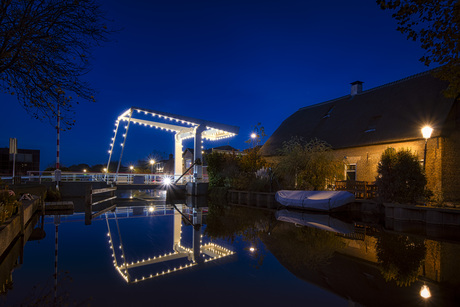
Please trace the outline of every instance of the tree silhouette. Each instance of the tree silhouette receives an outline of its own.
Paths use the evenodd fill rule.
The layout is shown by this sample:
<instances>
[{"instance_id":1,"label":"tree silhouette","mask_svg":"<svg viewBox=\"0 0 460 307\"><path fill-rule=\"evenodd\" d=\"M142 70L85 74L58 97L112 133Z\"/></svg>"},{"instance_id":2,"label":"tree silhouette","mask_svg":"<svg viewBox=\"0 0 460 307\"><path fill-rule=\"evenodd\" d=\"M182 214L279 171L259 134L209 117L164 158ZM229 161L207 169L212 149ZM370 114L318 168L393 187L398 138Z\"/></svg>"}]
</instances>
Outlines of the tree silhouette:
<instances>
[{"instance_id":1,"label":"tree silhouette","mask_svg":"<svg viewBox=\"0 0 460 307\"><path fill-rule=\"evenodd\" d=\"M428 66L432 63L443 65L434 75L450 83L449 88L446 90L445 95L453 98L460 94L460 59L459 55L460 49L460 3L456 0L433 0L429 1L411 0L376 0L383 10L391 10L394 12L392 16L396 19L398 26L397 30L408 37L407 38L421 43L421 47L426 51L424 56L420 58L421 62Z\"/></svg>"},{"instance_id":2,"label":"tree silhouette","mask_svg":"<svg viewBox=\"0 0 460 307\"><path fill-rule=\"evenodd\" d=\"M73 106L79 103L78 99L89 101L95 101L95 91L81 78L89 69L89 54L92 48L108 40L109 35L112 31L107 28L105 17L98 4L93 0L23 0L19 1L11 0L1 0L0 5L0 87L4 93L15 95L22 106L35 118L52 120L57 117L59 105L61 116L61 122L63 129L69 129L74 125L73 114Z\"/></svg>"}]
</instances>

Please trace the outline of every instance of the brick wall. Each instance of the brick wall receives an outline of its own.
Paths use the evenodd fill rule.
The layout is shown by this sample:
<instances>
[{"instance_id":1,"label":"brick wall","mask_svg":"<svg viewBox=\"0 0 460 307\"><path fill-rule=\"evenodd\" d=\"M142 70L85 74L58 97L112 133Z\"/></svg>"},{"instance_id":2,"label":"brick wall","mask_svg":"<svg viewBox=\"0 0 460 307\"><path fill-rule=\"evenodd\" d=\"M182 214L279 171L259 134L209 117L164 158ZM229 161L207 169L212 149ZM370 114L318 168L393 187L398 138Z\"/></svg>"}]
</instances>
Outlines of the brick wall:
<instances>
[{"instance_id":1,"label":"brick wall","mask_svg":"<svg viewBox=\"0 0 460 307\"><path fill-rule=\"evenodd\" d=\"M361 181L375 181L377 174L377 166L382 154L387 148L391 147L398 151L404 149L408 149L413 153L417 155L419 160L422 161L424 157L424 148L425 142L422 138L422 140L403 142L388 144L367 146L335 150L335 153L338 158L343 158L347 164L356 164L356 180ZM441 157L442 147L442 138L432 138L428 140L427 149L426 169L428 184L428 189L439 194L442 193L442 161Z\"/></svg>"},{"instance_id":2,"label":"brick wall","mask_svg":"<svg viewBox=\"0 0 460 307\"><path fill-rule=\"evenodd\" d=\"M448 138L440 137L429 138L427 145L426 170L428 184L427 188L433 192L437 198L441 197L445 201L460 201L460 132L454 132ZM377 175L377 166L383 152L390 147L394 148L398 151L404 149L408 149L417 155L419 160L422 161L424 157L424 153L425 139L403 142L380 145L376 145L341 149L334 150L335 156L343 160L348 164L356 164L356 180L374 182ZM271 163L276 164L278 157L264 157Z\"/></svg>"},{"instance_id":3,"label":"brick wall","mask_svg":"<svg viewBox=\"0 0 460 307\"><path fill-rule=\"evenodd\" d=\"M447 138L443 138L444 149L442 152L442 179L443 195L445 200L449 201L453 201L457 202L460 201L460 131L455 131Z\"/></svg>"}]
</instances>

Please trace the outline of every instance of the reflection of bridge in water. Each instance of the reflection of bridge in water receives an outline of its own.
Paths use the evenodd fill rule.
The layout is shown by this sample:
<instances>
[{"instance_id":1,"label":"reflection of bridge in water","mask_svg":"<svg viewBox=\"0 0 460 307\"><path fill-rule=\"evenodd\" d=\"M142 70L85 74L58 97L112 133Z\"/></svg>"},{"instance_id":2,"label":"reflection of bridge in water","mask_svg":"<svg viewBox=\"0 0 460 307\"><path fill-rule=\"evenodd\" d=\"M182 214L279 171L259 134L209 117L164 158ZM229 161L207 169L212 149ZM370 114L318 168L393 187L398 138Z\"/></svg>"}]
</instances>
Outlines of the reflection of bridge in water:
<instances>
[{"instance_id":1,"label":"reflection of bridge in water","mask_svg":"<svg viewBox=\"0 0 460 307\"><path fill-rule=\"evenodd\" d=\"M117 212L105 213L105 219L107 224L109 241L110 247L112 251L113 263L116 269L126 282L130 283L134 283L184 270L189 268L233 255L235 253L230 250L212 242L203 243L203 236L201 233L201 228L203 216L207 208L188 208L183 205L176 205L174 210L173 206L162 205L151 206L143 207L141 212L137 206L137 213L141 216L147 216L151 218L157 218L161 216L170 216L173 220L171 252L153 255L146 259L137 259L134 261L127 257L120 227L119 220L125 218L130 218L130 208L117 209ZM189 222L192 226L192 243L190 247L181 242L183 238L182 231L183 219ZM147 267L153 268L153 271L149 274L137 277L133 277L132 271L136 269ZM164 269L165 265L171 268Z\"/></svg>"}]
</instances>

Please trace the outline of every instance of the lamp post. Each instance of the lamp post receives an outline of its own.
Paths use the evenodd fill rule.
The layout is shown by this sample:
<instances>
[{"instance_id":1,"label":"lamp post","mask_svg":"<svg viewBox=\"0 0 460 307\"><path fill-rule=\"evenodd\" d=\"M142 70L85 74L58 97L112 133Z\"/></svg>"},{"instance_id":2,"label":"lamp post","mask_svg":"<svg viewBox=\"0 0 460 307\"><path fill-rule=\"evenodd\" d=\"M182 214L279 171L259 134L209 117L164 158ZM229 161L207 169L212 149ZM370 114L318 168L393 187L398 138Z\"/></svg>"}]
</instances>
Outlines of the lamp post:
<instances>
[{"instance_id":1,"label":"lamp post","mask_svg":"<svg viewBox=\"0 0 460 307\"><path fill-rule=\"evenodd\" d=\"M425 139L424 156L423 164L423 168L425 171L426 164L427 146L427 142L429 138L430 138L433 131L433 128L429 126L426 126L421 129L422 134Z\"/></svg>"},{"instance_id":2,"label":"lamp post","mask_svg":"<svg viewBox=\"0 0 460 307\"><path fill-rule=\"evenodd\" d=\"M257 134L256 133L252 133L251 135L252 143L252 147L256 146L255 145L255 140L257 136Z\"/></svg>"},{"instance_id":3,"label":"lamp post","mask_svg":"<svg viewBox=\"0 0 460 307\"><path fill-rule=\"evenodd\" d=\"M149 164L150 162L151 168L151 172L153 178L153 167L155 163L155 160L154 159L150 159ZM152 181L153 183L153 179L152 177Z\"/></svg>"}]
</instances>

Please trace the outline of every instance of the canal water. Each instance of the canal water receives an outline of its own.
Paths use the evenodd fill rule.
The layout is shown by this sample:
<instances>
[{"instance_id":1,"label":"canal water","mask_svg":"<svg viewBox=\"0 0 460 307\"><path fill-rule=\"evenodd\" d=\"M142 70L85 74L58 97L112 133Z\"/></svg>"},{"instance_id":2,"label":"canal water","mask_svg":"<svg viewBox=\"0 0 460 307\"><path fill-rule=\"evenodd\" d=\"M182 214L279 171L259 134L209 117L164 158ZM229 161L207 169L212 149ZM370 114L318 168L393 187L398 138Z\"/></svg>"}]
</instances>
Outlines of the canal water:
<instances>
[{"instance_id":1,"label":"canal water","mask_svg":"<svg viewBox=\"0 0 460 307\"><path fill-rule=\"evenodd\" d=\"M336 306L458 306L460 299L457 288L460 284L460 244L454 240L388 231L383 226L347 216L335 216L283 210L271 210L220 204L191 207L179 202L171 205L151 199L138 202L131 201L118 204L116 209L88 221L83 212L71 215L49 216L38 219L34 233L14 261L3 261L0 268L3 288L0 298L0 306Z\"/></svg>"}]
</instances>

